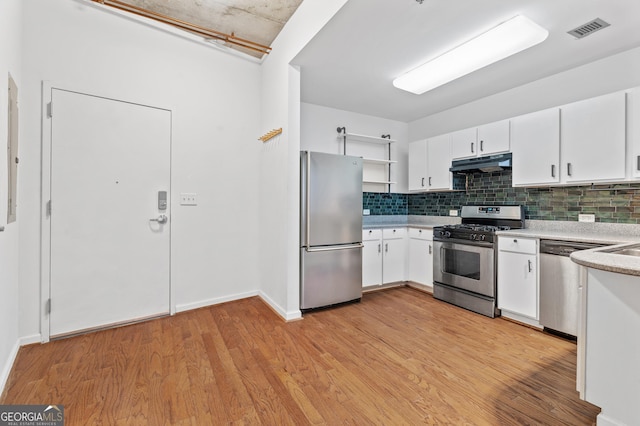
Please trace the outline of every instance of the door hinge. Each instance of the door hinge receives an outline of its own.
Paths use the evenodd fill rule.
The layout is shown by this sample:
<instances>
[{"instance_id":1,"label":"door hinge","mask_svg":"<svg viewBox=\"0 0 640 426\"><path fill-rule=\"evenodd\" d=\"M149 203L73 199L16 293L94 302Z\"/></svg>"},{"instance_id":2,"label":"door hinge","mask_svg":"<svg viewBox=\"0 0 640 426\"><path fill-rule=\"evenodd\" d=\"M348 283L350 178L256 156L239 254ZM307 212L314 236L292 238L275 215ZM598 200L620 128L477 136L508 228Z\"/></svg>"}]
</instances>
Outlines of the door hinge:
<instances>
[{"instance_id":1,"label":"door hinge","mask_svg":"<svg viewBox=\"0 0 640 426\"><path fill-rule=\"evenodd\" d=\"M51 298L47 299L45 307L45 312L46 314L50 314L51 312Z\"/></svg>"},{"instance_id":2,"label":"door hinge","mask_svg":"<svg viewBox=\"0 0 640 426\"><path fill-rule=\"evenodd\" d=\"M46 212L47 216L51 216L51 200L48 200L46 206Z\"/></svg>"},{"instance_id":3,"label":"door hinge","mask_svg":"<svg viewBox=\"0 0 640 426\"><path fill-rule=\"evenodd\" d=\"M52 102L49 102L47 105L47 114L48 118L51 118L52 116Z\"/></svg>"}]
</instances>

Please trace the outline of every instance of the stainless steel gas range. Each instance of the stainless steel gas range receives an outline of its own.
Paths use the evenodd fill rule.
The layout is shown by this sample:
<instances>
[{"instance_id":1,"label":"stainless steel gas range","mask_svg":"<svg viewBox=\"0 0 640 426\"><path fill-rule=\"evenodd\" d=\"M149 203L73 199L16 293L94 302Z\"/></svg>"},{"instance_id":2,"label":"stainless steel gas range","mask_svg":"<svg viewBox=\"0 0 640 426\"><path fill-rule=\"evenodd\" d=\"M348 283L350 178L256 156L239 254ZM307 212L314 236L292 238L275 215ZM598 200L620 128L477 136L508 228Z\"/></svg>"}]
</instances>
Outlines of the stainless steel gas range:
<instances>
[{"instance_id":1,"label":"stainless steel gas range","mask_svg":"<svg viewBox=\"0 0 640 426\"><path fill-rule=\"evenodd\" d=\"M493 318L500 315L496 301L497 292L496 265L497 257L495 232L501 230L524 228L524 206L463 206L461 210L462 224L434 227L434 297L467 309Z\"/></svg>"}]
</instances>

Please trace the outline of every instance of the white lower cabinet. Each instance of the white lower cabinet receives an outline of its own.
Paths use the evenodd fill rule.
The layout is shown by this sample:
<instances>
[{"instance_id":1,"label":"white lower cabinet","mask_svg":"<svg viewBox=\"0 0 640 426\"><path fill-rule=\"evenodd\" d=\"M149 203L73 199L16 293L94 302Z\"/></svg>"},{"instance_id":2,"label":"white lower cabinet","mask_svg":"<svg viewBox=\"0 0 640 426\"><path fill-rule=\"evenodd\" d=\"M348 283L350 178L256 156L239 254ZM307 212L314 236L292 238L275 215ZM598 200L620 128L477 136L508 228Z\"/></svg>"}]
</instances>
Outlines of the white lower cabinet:
<instances>
[{"instance_id":1,"label":"white lower cabinet","mask_svg":"<svg viewBox=\"0 0 640 426\"><path fill-rule=\"evenodd\" d=\"M406 280L406 243L407 228L398 228L372 229L363 231L363 257L362 261L363 269L363 274L362 283L363 287L368 287L402 281Z\"/></svg>"},{"instance_id":2,"label":"white lower cabinet","mask_svg":"<svg viewBox=\"0 0 640 426\"><path fill-rule=\"evenodd\" d=\"M498 293L497 297L498 307L503 311L503 315L507 316L511 313L537 321L538 317L538 241L534 239L507 237L498 237L498 270L497 281Z\"/></svg>"},{"instance_id":3,"label":"white lower cabinet","mask_svg":"<svg viewBox=\"0 0 640 426\"><path fill-rule=\"evenodd\" d=\"M363 245L364 245L362 253L362 286L365 287L373 286L382 284L382 230L378 229L371 229L369 230L363 230Z\"/></svg>"},{"instance_id":4,"label":"white lower cabinet","mask_svg":"<svg viewBox=\"0 0 640 426\"><path fill-rule=\"evenodd\" d=\"M405 281L406 239L407 228L383 229L383 255L382 280L383 284L401 281Z\"/></svg>"},{"instance_id":5,"label":"white lower cabinet","mask_svg":"<svg viewBox=\"0 0 640 426\"><path fill-rule=\"evenodd\" d=\"M408 232L409 240L409 253L408 280L415 283L432 287L433 281L433 231L429 229L409 228Z\"/></svg>"}]
</instances>

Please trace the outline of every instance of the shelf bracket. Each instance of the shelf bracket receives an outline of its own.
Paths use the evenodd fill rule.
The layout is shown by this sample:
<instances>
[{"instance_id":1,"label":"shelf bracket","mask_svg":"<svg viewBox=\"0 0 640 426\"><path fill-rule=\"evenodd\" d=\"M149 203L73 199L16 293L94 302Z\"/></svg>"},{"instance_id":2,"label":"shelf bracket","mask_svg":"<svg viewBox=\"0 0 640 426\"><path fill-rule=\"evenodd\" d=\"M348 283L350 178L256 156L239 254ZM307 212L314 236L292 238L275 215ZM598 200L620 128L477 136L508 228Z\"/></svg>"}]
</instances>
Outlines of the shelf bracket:
<instances>
[{"instance_id":1,"label":"shelf bracket","mask_svg":"<svg viewBox=\"0 0 640 426\"><path fill-rule=\"evenodd\" d=\"M346 127L338 127L337 130L338 134L342 134L343 136L343 155L346 155L346 144L347 134Z\"/></svg>"},{"instance_id":2,"label":"shelf bracket","mask_svg":"<svg viewBox=\"0 0 640 426\"><path fill-rule=\"evenodd\" d=\"M388 160L391 160L391 143L387 143L388 149ZM388 168L388 180L390 183L391 179L391 163L389 163ZM387 135L381 135L381 138L387 139L391 140L391 135L389 134L385 134ZM391 184L389 184L388 187L388 193L391 194Z\"/></svg>"}]
</instances>

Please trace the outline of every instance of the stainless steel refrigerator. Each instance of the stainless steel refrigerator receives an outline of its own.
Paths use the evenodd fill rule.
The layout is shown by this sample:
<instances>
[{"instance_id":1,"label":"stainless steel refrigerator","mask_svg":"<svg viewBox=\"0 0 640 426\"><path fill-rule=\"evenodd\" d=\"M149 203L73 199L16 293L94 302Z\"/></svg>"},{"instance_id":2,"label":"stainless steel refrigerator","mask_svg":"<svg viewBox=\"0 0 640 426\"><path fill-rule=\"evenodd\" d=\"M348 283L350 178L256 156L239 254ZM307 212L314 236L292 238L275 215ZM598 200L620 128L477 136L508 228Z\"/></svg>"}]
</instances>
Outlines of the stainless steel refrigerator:
<instances>
[{"instance_id":1,"label":"stainless steel refrigerator","mask_svg":"<svg viewBox=\"0 0 640 426\"><path fill-rule=\"evenodd\" d=\"M301 151L301 183L300 275L301 288L300 297L301 311L360 299L362 294L362 158L357 157L316 152Z\"/></svg>"}]
</instances>

